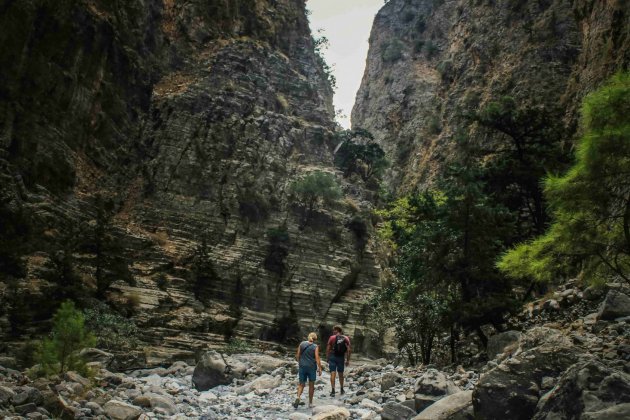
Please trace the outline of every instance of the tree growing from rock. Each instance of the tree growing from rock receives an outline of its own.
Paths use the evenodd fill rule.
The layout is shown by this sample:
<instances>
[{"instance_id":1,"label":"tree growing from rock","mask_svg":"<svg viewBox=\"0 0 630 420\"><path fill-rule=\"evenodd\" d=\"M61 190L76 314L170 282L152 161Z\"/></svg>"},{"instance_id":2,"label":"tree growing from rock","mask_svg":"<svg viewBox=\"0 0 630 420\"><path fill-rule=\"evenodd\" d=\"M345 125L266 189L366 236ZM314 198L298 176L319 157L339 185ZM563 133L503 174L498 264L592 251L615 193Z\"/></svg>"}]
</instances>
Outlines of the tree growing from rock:
<instances>
[{"instance_id":1,"label":"tree growing from rock","mask_svg":"<svg viewBox=\"0 0 630 420\"><path fill-rule=\"evenodd\" d=\"M585 99L582 111L584 134L578 143L575 163L564 175L548 177L545 182L545 195L549 202L554 222L544 235L520 245L502 257L497 266L514 278L530 277L540 282L548 282L561 275L574 275L581 271L592 281L605 281L613 277L619 277L630 283L630 119L630 73L616 75L608 84Z\"/></svg>"},{"instance_id":2,"label":"tree growing from rock","mask_svg":"<svg viewBox=\"0 0 630 420\"><path fill-rule=\"evenodd\" d=\"M207 233L203 233L200 242L193 253L192 260L191 280L193 292L196 299L205 299L209 297L209 290L218 278L216 271L212 262L212 258L207 243Z\"/></svg>"},{"instance_id":3,"label":"tree growing from rock","mask_svg":"<svg viewBox=\"0 0 630 420\"><path fill-rule=\"evenodd\" d=\"M345 178L354 173L358 175L366 182L376 176L379 176L387 166L387 162L384 151L375 141L371 133L366 130L359 129L347 130L340 134L341 142L335 153L335 164L343 171Z\"/></svg>"},{"instance_id":4,"label":"tree growing from rock","mask_svg":"<svg viewBox=\"0 0 630 420\"><path fill-rule=\"evenodd\" d=\"M293 182L290 186L290 190L296 198L304 213L301 225L303 228L313 216L316 209L322 204L332 202L340 198L342 194L341 189L334 175L320 170L316 170Z\"/></svg>"}]
</instances>

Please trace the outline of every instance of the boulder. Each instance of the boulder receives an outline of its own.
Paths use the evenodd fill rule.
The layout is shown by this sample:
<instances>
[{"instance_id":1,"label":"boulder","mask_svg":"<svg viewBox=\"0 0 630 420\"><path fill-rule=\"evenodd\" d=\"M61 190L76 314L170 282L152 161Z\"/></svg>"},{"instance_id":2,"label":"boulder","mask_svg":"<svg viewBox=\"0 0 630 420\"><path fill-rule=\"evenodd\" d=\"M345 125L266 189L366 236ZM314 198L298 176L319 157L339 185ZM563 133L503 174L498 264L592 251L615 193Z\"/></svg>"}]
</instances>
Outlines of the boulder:
<instances>
[{"instance_id":1,"label":"boulder","mask_svg":"<svg viewBox=\"0 0 630 420\"><path fill-rule=\"evenodd\" d=\"M11 389L7 387L3 386L0 386L0 406L7 405L8 405L11 400L15 395L15 392Z\"/></svg>"},{"instance_id":2,"label":"boulder","mask_svg":"<svg viewBox=\"0 0 630 420\"><path fill-rule=\"evenodd\" d=\"M177 407L171 398L165 395L161 395L154 393L147 393L137 397L133 401L134 405L142 407L154 409L159 408L163 410L167 415L171 416L175 415L178 411Z\"/></svg>"},{"instance_id":3,"label":"boulder","mask_svg":"<svg viewBox=\"0 0 630 420\"><path fill-rule=\"evenodd\" d=\"M517 347L521 336L521 333L517 331L507 331L502 333L496 334L492 336L488 339L487 349L488 359L492 360L499 354L503 353L509 347L513 346Z\"/></svg>"},{"instance_id":4,"label":"boulder","mask_svg":"<svg viewBox=\"0 0 630 420\"><path fill-rule=\"evenodd\" d=\"M210 351L205 353L195 367L192 378L193 385L199 391L206 391L218 385L222 385L229 384L233 378L241 378L247 367L242 363L228 357L224 357L216 351Z\"/></svg>"},{"instance_id":5,"label":"boulder","mask_svg":"<svg viewBox=\"0 0 630 420\"><path fill-rule=\"evenodd\" d=\"M236 393L239 395L243 395L254 391L258 391L267 389L272 389L277 387L281 384L282 380L280 377L274 377L270 375L265 374L246 384L236 389Z\"/></svg>"},{"instance_id":6,"label":"boulder","mask_svg":"<svg viewBox=\"0 0 630 420\"><path fill-rule=\"evenodd\" d=\"M79 384L86 388L90 386L90 381L79 374L73 371L69 371L64 374L64 376L65 380Z\"/></svg>"},{"instance_id":7,"label":"boulder","mask_svg":"<svg viewBox=\"0 0 630 420\"><path fill-rule=\"evenodd\" d=\"M87 362L98 362L104 366L108 366L115 356L112 354L96 348L86 348L80 351L80 356Z\"/></svg>"},{"instance_id":8,"label":"boulder","mask_svg":"<svg viewBox=\"0 0 630 420\"><path fill-rule=\"evenodd\" d=\"M406 420L411 418L416 415L416 411L404 405L397 402L389 402L383 405L383 409L381 413L381 418L384 420Z\"/></svg>"},{"instance_id":9,"label":"boulder","mask_svg":"<svg viewBox=\"0 0 630 420\"><path fill-rule=\"evenodd\" d=\"M345 420L350 418L350 414L349 410L344 407L332 406L323 406L321 407L316 407L313 411L313 415L310 420ZM324 410L317 410L321 408L327 408Z\"/></svg>"},{"instance_id":10,"label":"boulder","mask_svg":"<svg viewBox=\"0 0 630 420\"><path fill-rule=\"evenodd\" d=\"M445 374L435 369L428 369L415 381L415 394L421 394L435 396L441 396L448 395L461 391L452 381L447 378Z\"/></svg>"},{"instance_id":11,"label":"boulder","mask_svg":"<svg viewBox=\"0 0 630 420\"><path fill-rule=\"evenodd\" d=\"M570 339L557 330L550 328L538 327L530 330L520 338L520 346L511 358L505 360L482 375L473 393L474 414L479 418L498 419L529 420L533 415L540 397L543 378L547 377L556 378L570 366L579 360L582 354L572 343Z\"/></svg>"},{"instance_id":12,"label":"boulder","mask_svg":"<svg viewBox=\"0 0 630 420\"><path fill-rule=\"evenodd\" d=\"M381 391L383 392L393 387L399 382L402 380L402 375L399 374L395 372L387 372L382 376L381 381Z\"/></svg>"},{"instance_id":13,"label":"boulder","mask_svg":"<svg viewBox=\"0 0 630 420\"><path fill-rule=\"evenodd\" d=\"M233 359L250 366L248 370L257 375L268 374L279 368L291 365L289 361L262 354L242 354L240 355L234 355Z\"/></svg>"},{"instance_id":14,"label":"boulder","mask_svg":"<svg viewBox=\"0 0 630 420\"><path fill-rule=\"evenodd\" d=\"M598 315L598 320L612 320L623 317L630 316L630 297L624 293L616 290L610 290L603 302Z\"/></svg>"},{"instance_id":15,"label":"boulder","mask_svg":"<svg viewBox=\"0 0 630 420\"><path fill-rule=\"evenodd\" d=\"M430 405L447 395L451 395L460 391L458 387L441 372L435 369L428 369L417 379L415 384L414 401L416 411L419 412L423 410Z\"/></svg>"},{"instance_id":16,"label":"boulder","mask_svg":"<svg viewBox=\"0 0 630 420\"><path fill-rule=\"evenodd\" d=\"M111 400L104 404L103 409L108 417L114 420L136 420L140 415L143 411L138 407L121 401L115 400Z\"/></svg>"},{"instance_id":17,"label":"boulder","mask_svg":"<svg viewBox=\"0 0 630 420\"><path fill-rule=\"evenodd\" d=\"M536 420L555 418L575 418L595 420L605 420L626 419L630 418L630 375L622 371L608 367L595 360L591 360L575 364L564 373L553 390L544 396L539 403L534 418Z\"/></svg>"},{"instance_id":18,"label":"boulder","mask_svg":"<svg viewBox=\"0 0 630 420\"><path fill-rule=\"evenodd\" d=\"M460 392L444 397L425 409L420 414L413 418L413 420L467 420L473 418L472 391L460 391Z\"/></svg>"},{"instance_id":19,"label":"boulder","mask_svg":"<svg viewBox=\"0 0 630 420\"><path fill-rule=\"evenodd\" d=\"M382 411L382 407L377 403L372 400L365 398L360 402L360 406L373 411L377 413L381 413Z\"/></svg>"}]
</instances>

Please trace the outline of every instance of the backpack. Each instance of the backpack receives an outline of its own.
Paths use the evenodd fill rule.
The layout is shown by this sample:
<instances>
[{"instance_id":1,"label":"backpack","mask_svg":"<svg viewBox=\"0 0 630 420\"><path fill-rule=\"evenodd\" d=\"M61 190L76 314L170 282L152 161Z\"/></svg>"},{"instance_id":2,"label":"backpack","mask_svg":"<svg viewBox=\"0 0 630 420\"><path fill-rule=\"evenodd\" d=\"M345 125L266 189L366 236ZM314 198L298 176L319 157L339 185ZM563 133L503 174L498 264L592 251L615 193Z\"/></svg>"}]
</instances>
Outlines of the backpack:
<instances>
[{"instance_id":1,"label":"backpack","mask_svg":"<svg viewBox=\"0 0 630 420\"><path fill-rule=\"evenodd\" d=\"M347 346L346 337L342 335L337 335L334 343L333 344L332 349L335 356L344 356L347 350Z\"/></svg>"}]
</instances>

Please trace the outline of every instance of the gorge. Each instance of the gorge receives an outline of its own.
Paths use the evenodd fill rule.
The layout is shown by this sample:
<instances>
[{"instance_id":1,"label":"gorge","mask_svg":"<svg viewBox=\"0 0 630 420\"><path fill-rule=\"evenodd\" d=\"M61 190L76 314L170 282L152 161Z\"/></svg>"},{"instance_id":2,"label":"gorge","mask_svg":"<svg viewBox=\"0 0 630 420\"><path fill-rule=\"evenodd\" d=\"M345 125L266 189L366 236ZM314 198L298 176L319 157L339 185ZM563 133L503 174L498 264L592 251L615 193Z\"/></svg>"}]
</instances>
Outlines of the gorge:
<instances>
[{"instance_id":1,"label":"gorge","mask_svg":"<svg viewBox=\"0 0 630 420\"><path fill-rule=\"evenodd\" d=\"M0 2L0 414L12 418L178 418L432 418L436 419L501 418L625 418L630 412L629 288L619 275L593 285L586 270L541 285L526 281L493 282L507 277L495 268L499 250L486 265L468 264L479 278L444 289L464 296L448 326L436 334L433 358L409 367L402 334L374 315L375 300L406 274L398 261L423 220L415 218L412 228L404 224L395 201L430 191L438 207L451 199L443 185L454 165L475 160L483 170L484 193L514 219L504 223L512 232L486 241L502 252L544 233L554 218L541 187L544 177L569 170L577 144L587 131L583 102L617 75L621 92L629 92L625 75L630 65L630 3L620 0L387 0L374 19L365 71L352 114L353 130L368 133L384 152L389 165L372 178L340 170L337 153L349 132L336 125L330 74L310 31L305 0L7 0ZM349 373L350 390L344 398L317 397L321 408L290 410L296 368L290 360L294 345L312 330L324 341L335 324L342 324L358 356ZM73 300L96 335L96 348L83 353L94 371L90 380L70 371L47 379L29 379L25 372L38 358L34 343L50 333L55 312L62 301ZM200 369L221 364L224 377L209 391L192 385L195 364ZM531 159L512 159L510 146L538 143ZM630 109L624 96L614 105L619 127L627 127ZM332 181L329 197L310 191L304 184ZM476 311L467 307L498 296L504 306ZM328 385L318 381L317 394L327 395ZM497 227L483 221L481 232Z\"/></svg>"}]
</instances>

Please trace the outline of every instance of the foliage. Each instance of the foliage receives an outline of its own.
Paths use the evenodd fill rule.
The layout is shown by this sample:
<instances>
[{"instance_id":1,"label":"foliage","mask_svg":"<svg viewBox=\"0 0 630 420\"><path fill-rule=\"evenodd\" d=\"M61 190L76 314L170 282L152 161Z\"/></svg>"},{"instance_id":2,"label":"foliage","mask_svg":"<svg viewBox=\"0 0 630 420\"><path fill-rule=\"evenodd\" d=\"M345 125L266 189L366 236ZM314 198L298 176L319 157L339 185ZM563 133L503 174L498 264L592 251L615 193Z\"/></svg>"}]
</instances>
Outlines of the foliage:
<instances>
[{"instance_id":1,"label":"foliage","mask_svg":"<svg viewBox=\"0 0 630 420\"><path fill-rule=\"evenodd\" d=\"M556 116L560 114L555 108L547 106L534 106L518 105L512 97L502 97L499 101L490 103L479 112L473 115L472 119L490 131L502 134L503 138L492 144L487 144L476 151L487 159L485 178L488 182L488 187L511 211L525 214L518 222L517 228L520 240L543 232L547 224L547 215L540 181L548 173L564 168L567 159L562 148L562 130Z\"/></svg>"},{"instance_id":2,"label":"foliage","mask_svg":"<svg viewBox=\"0 0 630 420\"><path fill-rule=\"evenodd\" d=\"M122 316L111 309L104 304L99 302L91 308L84 310L85 324L87 328L95 333L98 347L109 350L131 350L136 349L139 345L139 330L135 323L130 319Z\"/></svg>"},{"instance_id":3,"label":"foliage","mask_svg":"<svg viewBox=\"0 0 630 420\"><path fill-rule=\"evenodd\" d=\"M616 75L608 84L585 99L582 110L584 134L578 143L575 164L562 176L548 176L545 182L545 194L552 212L553 222L545 234L508 252L498 263L499 268L515 278L530 277L540 282L546 282L559 275L573 275L582 270L590 280L597 282L605 281L612 276L618 276L630 282L630 175L630 73Z\"/></svg>"},{"instance_id":4,"label":"foliage","mask_svg":"<svg viewBox=\"0 0 630 420\"><path fill-rule=\"evenodd\" d=\"M159 289L163 291L167 290L169 283L169 281L166 274L164 273L159 273L153 277L158 288Z\"/></svg>"},{"instance_id":5,"label":"foliage","mask_svg":"<svg viewBox=\"0 0 630 420\"><path fill-rule=\"evenodd\" d=\"M314 210L322 203L329 203L334 201L341 197L342 193L339 185L334 175L320 170L316 170L293 182L290 186L290 190L297 199L299 205L306 211L301 226L305 226L313 215Z\"/></svg>"},{"instance_id":6,"label":"foliage","mask_svg":"<svg viewBox=\"0 0 630 420\"><path fill-rule=\"evenodd\" d=\"M92 334L86 331L84 324L84 315L77 309L72 301L64 301L53 317L53 327L50 338L44 339L41 344L36 355L36 360L40 365L42 373L46 375L50 375L64 372L68 370L74 370L80 372L85 372L87 368L84 361L79 355L79 351L84 348L95 346L96 340Z\"/></svg>"},{"instance_id":7,"label":"foliage","mask_svg":"<svg viewBox=\"0 0 630 420\"><path fill-rule=\"evenodd\" d=\"M417 319L418 307L439 313L443 327L457 325L477 331L481 338L485 339L479 327L485 323L501 324L503 315L512 310L511 287L495 268L494 263L511 231L511 216L508 210L485 192L482 166L464 149L460 156L455 156L449 167L433 189L428 189L396 200L386 209L378 212L384 221L378 233L396 247L398 259L394 279L389 286L389 292L379 297L378 304L385 308L394 308L385 314L401 323L408 318L418 323L414 328L423 330L407 336L404 330L398 333L399 342L412 354L418 353L430 356L433 330L426 329L425 323L435 324L436 319ZM449 311L443 310L445 304Z\"/></svg>"},{"instance_id":8,"label":"foliage","mask_svg":"<svg viewBox=\"0 0 630 420\"><path fill-rule=\"evenodd\" d=\"M366 182L373 177L380 176L382 172L387 166L387 162L384 151L375 141L371 133L366 130L360 129L345 130L339 134L341 142L335 154L335 164L344 172L344 177L348 177L353 173L357 174Z\"/></svg>"},{"instance_id":9,"label":"foliage","mask_svg":"<svg viewBox=\"0 0 630 420\"><path fill-rule=\"evenodd\" d=\"M397 61L403 57L402 51L403 47L402 42L397 39L393 40L385 43L382 47L381 57L384 62L388 63L392 63Z\"/></svg>"},{"instance_id":10,"label":"foliage","mask_svg":"<svg viewBox=\"0 0 630 420\"><path fill-rule=\"evenodd\" d=\"M434 343L443 325L448 322L449 306L444 296L427 294L417 294L401 285L397 285L388 289L384 289L375 300L376 307L374 313L378 314L377 322L382 326L394 329L397 338L399 351L405 353L411 366L421 362L425 364L431 363L431 357Z\"/></svg>"},{"instance_id":11,"label":"foliage","mask_svg":"<svg viewBox=\"0 0 630 420\"><path fill-rule=\"evenodd\" d=\"M336 78L334 75L333 68L325 61L324 56L324 51L328 48L330 44L328 39L325 35L319 35L321 36L311 38L314 46L314 51L323 69L326 76L328 82L333 91L337 89ZM320 29L318 32L320 34L323 30Z\"/></svg>"},{"instance_id":12,"label":"foliage","mask_svg":"<svg viewBox=\"0 0 630 420\"><path fill-rule=\"evenodd\" d=\"M0 273L17 278L25 276L25 267L24 263L21 259L21 255L25 236L29 230L27 220L22 210L16 206L12 206L11 194L4 187L0 187ZM2 180L1 183L8 182L8 180Z\"/></svg>"},{"instance_id":13,"label":"foliage","mask_svg":"<svg viewBox=\"0 0 630 420\"><path fill-rule=\"evenodd\" d=\"M133 283L133 278L125 258L125 251L123 243L116 234L112 224L113 202L98 194L95 199L96 213L96 218L94 222L92 231L87 235L88 247L94 252L96 269L95 273L97 290L95 295L99 298L104 298L112 283L118 280L122 280L128 283Z\"/></svg>"},{"instance_id":14,"label":"foliage","mask_svg":"<svg viewBox=\"0 0 630 420\"><path fill-rule=\"evenodd\" d=\"M207 243L207 232L202 234L201 240L194 252L192 258L191 282L195 298L200 299L208 298L209 290L219 277L215 270Z\"/></svg>"},{"instance_id":15,"label":"foliage","mask_svg":"<svg viewBox=\"0 0 630 420\"><path fill-rule=\"evenodd\" d=\"M225 346L221 350L221 354L241 354L251 352L253 349L250 343L246 341L235 338L231 338Z\"/></svg>"},{"instance_id":16,"label":"foliage","mask_svg":"<svg viewBox=\"0 0 630 420\"><path fill-rule=\"evenodd\" d=\"M286 268L285 260L289 253L290 247L290 239L289 234L285 227L277 227L279 228L269 229L267 232L269 243L267 255L264 262L264 267L271 272L275 273L282 278Z\"/></svg>"}]
</instances>

